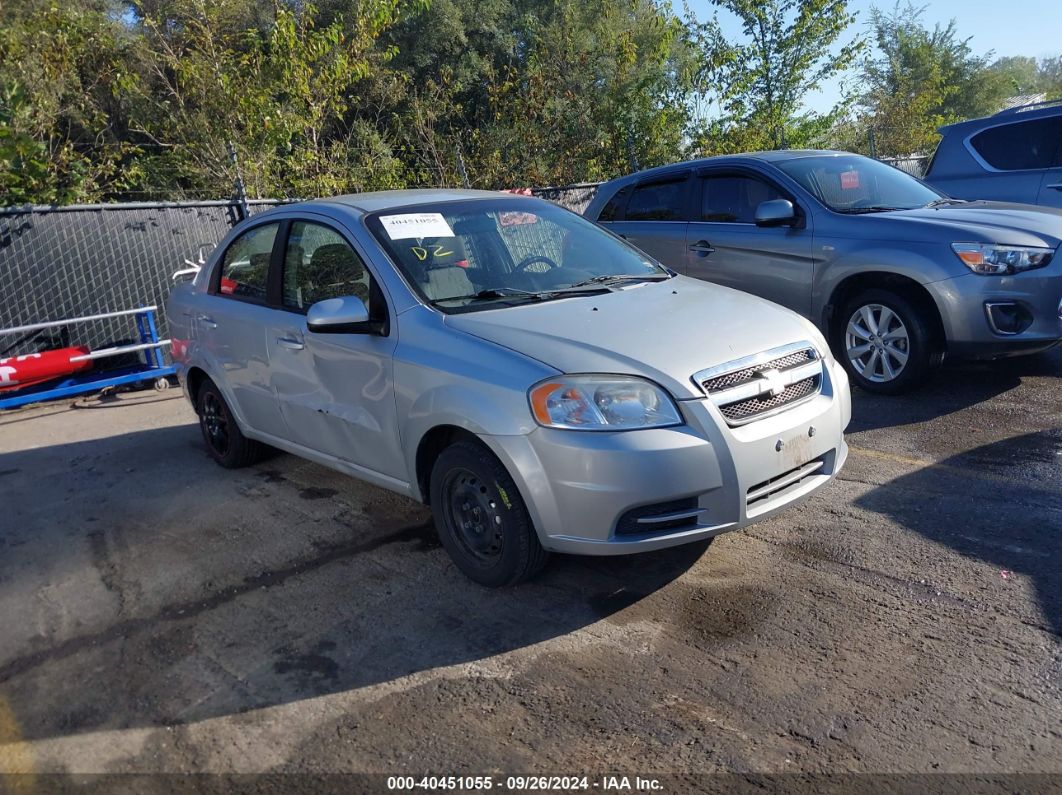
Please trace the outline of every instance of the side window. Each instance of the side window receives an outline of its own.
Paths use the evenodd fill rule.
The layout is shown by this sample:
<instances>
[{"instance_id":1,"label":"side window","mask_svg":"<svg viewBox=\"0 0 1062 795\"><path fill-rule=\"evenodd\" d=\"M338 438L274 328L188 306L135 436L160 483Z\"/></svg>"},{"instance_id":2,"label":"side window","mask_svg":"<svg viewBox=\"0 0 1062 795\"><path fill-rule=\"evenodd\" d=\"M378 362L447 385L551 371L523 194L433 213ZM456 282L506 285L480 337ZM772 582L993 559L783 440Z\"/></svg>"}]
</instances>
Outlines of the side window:
<instances>
[{"instance_id":1,"label":"side window","mask_svg":"<svg viewBox=\"0 0 1062 795\"><path fill-rule=\"evenodd\" d=\"M616 220L631 193L631 187L625 186L614 194L601 211L597 220L600 222L611 222Z\"/></svg>"},{"instance_id":2,"label":"side window","mask_svg":"<svg viewBox=\"0 0 1062 795\"><path fill-rule=\"evenodd\" d=\"M686 179L684 178L663 182L656 182L640 185L633 190L625 215L625 221L680 221L687 220L685 211Z\"/></svg>"},{"instance_id":3,"label":"side window","mask_svg":"<svg viewBox=\"0 0 1062 795\"><path fill-rule=\"evenodd\" d=\"M1002 170L1041 169L1051 167L1062 138L1062 116L1003 125L987 129L973 136L969 143L991 167Z\"/></svg>"},{"instance_id":4,"label":"side window","mask_svg":"<svg viewBox=\"0 0 1062 795\"><path fill-rule=\"evenodd\" d=\"M266 302L267 282L271 255L279 224L274 223L261 226L248 231L232 243L225 252L222 263L218 289L219 294L255 301Z\"/></svg>"},{"instance_id":5,"label":"side window","mask_svg":"<svg viewBox=\"0 0 1062 795\"><path fill-rule=\"evenodd\" d=\"M727 175L723 176L706 177L701 180L702 197L701 202L700 220L707 222L755 223L755 210L762 202L785 197L763 180L751 176Z\"/></svg>"},{"instance_id":6,"label":"side window","mask_svg":"<svg viewBox=\"0 0 1062 795\"><path fill-rule=\"evenodd\" d=\"M295 221L290 228L284 259L282 282L282 302L286 308L305 312L312 304L325 299L344 296L356 296L369 306L371 279L361 259L341 235L326 226L304 221Z\"/></svg>"}]
</instances>

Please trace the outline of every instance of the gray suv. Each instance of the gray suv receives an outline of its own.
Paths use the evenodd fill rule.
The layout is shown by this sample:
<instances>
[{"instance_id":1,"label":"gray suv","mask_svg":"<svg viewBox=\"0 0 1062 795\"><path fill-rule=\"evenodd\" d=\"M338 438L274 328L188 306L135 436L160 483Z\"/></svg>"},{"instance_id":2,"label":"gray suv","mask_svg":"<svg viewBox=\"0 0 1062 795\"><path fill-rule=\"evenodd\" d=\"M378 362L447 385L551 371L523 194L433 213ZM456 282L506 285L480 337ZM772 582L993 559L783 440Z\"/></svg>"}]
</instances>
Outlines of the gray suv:
<instances>
[{"instance_id":1,"label":"gray suv","mask_svg":"<svg viewBox=\"0 0 1062 795\"><path fill-rule=\"evenodd\" d=\"M855 154L818 151L781 151L703 159L649 170L603 184L584 214L681 273L752 293L791 308L816 322L856 385L871 391L896 394L918 383L945 355L988 358L1047 350L1062 339L1062 265L1057 256L1062 237L1062 210L952 199L898 169Z\"/></svg>"},{"instance_id":2,"label":"gray suv","mask_svg":"<svg viewBox=\"0 0 1062 795\"><path fill-rule=\"evenodd\" d=\"M952 196L967 199L987 199L1062 207L1062 104L1056 102L1024 106L1003 111L993 116L966 121L941 128L942 138L925 176L926 181Z\"/></svg>"}]
</instances>

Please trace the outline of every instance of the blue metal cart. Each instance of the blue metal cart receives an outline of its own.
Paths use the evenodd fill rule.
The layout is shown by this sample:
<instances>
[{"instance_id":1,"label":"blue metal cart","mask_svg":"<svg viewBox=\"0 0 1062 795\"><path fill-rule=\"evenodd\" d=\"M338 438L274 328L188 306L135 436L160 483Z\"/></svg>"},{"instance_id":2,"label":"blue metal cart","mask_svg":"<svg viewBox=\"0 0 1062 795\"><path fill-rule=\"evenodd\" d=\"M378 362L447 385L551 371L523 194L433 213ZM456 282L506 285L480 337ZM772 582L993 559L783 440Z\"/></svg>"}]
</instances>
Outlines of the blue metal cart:
<instances>
[{"instance_id":1,"label":"blue metal cart","mask_svg":"<svg viewBox=\"0 0 1062 795\"><path fill-rule=\"evenodd\" d=\"M134 317L140 343L118 346L97 350L70 358L71 362L102 359L132 353L142 353L143 362L100 372L88 372L62 377L57 380L0 393L0 410L17 406L92 392L121 385L153 381L156 389L166 389L169 385L168 377L176 372L175 366L165 364L161 349L171 343L169 339L159 340L156 322L157 305L128 310L34 324L0 330L0 335L26 334L45 329L118 317Z\"/></svg>"}]
</instances>

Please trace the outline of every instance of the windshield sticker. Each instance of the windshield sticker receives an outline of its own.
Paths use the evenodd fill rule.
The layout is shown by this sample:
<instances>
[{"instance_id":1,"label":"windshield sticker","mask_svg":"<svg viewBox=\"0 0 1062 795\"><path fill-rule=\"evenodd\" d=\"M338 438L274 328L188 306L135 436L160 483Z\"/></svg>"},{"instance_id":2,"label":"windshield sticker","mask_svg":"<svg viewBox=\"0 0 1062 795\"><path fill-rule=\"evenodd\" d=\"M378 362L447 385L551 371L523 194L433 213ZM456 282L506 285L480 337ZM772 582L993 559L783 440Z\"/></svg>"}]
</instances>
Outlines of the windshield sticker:
<instances>
[{"instance_id":1,"label":"windshield sticker","mask_svg":"<svg viewBox=\"0 0 1062 795\"><path fill-rule=\"evenodd\" d=\"M454 233L441 213L412 213L396 215L381 216L380 220L390 240L398 240L414 238L445 237L454 237Z\"/></svg>"},{"instance_id":2,"label":"windshield sticker","mask_svg":"<svg viewBox=\"0 0 1062 795\"><path fill-rule=\"evenodd\" d=\"M504 227L533 224L538 222L538 216L532 213L516 211L506 211L498 213L498 219L500 226Z\"/></svg>"},{"instance_id":3,"label":"windshield sticker","mask_svg":"<svg viewBox=\"0 0 1062 795\"><path fill-rule=\"evenodd\" d=\"M858 171L853 170L840 173L840 178L841 188L845 190L854 190L860 188L860 176Z\"/></svg>"}]
</instances>

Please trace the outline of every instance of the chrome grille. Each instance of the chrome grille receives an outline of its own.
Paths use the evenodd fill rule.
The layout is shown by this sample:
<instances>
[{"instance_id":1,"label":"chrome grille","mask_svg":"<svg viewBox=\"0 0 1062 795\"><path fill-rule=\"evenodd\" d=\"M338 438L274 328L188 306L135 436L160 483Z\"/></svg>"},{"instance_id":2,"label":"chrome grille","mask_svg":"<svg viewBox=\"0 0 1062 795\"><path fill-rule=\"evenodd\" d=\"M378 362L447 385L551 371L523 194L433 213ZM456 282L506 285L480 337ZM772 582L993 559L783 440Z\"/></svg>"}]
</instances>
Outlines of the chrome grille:
<instances>
[{"instance_id":1,"label":"chrome grille","mask_svg":"<svg viewBox=\"0 0 1062 795\"><path fill-rule=\"evenodd\" d=\"M771 360L757 367L749 367L706 380L701 385L706 392L711 392L729 388L754 379L758 371L765 369L775 369L781 371L804 364L815 359L816 355L814 349L807 349Z\"/></svg>"},{"instance_id":2,"label":"chrome grille","mask_svg":"<svg viewBox=\"0 0 1062 795\"><path fill-rule=\"evenodd\" d=\"M758 397L731 403L720 407L721 412L727 420L737 422L763 414L775 409L801 400L818 392L819 386L819 375L792 384L785 388L779 395L762 399Z\"/></svg>"},{"instance_id":3,"label":"chrome grille","mask_svg":"<svg viewBox=\"0 0 1062 795\"><path fill-rule=\"evenodd\" d=\"M823 370L819 353L810 342L800 342L774 349L695 373L693 379L731 425L740 425L782 410L814 397L822 388Z\"/></svg>"}]
</instances>

